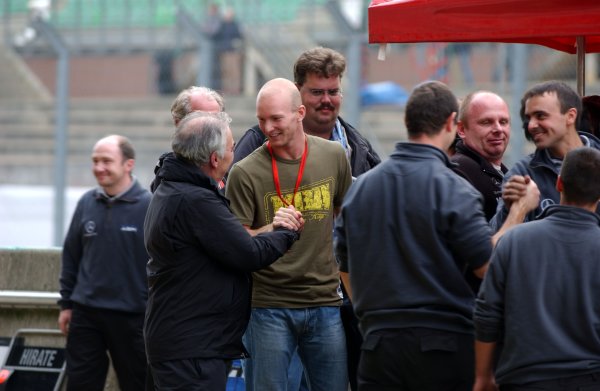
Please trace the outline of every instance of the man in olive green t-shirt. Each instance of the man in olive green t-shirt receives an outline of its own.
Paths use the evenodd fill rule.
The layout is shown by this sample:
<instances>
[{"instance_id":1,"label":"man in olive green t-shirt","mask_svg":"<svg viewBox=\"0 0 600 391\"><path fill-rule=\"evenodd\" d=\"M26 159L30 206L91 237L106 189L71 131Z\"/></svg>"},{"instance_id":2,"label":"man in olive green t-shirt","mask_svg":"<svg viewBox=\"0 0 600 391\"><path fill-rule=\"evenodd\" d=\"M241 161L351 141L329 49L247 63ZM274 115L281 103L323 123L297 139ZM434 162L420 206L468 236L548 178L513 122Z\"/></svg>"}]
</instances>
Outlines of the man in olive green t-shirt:
<instances>
[{"instance_id":1,"label":"man in olive green t-shirt","mask_svg":"<svg viewBox=\"0 0 600 391\"><path fill-rule=\"evenodd\" d=\"M255 389L283 390L287 383L287 371L292 355L297 347L312 390L347 391L347 378L345 338L339 311L341 300L338 269L332 250L333 219L352 180L350 167L344 151L340 144L304 134L302 122L306 111L297 88L292 82L284 79L274 79L265 84L257 96L257 115L260 127L269 141L233 167L229 173L226 194L231 201L232 210L251 233L255 234L271 230L273 214L280 206L291 205L302 212L305 224L301 237L281 259L270 267L254 274L252 313L245 340L252 359L249 376Z\"/></svg>"}]
</instances>

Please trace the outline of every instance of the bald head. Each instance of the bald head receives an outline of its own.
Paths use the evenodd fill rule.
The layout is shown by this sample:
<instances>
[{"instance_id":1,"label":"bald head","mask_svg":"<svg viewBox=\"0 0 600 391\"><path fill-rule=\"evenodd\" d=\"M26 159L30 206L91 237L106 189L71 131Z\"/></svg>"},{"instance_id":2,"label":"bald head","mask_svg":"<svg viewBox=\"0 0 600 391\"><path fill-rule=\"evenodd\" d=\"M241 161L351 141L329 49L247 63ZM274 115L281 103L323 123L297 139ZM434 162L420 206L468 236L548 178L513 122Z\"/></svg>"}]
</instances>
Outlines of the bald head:
<instances>
[{"instance_id":1,"label":"bald head","mask_svg":"<svg viewBox=\"0 0 600 391\"><path fill-rule=\"evenodd\" d=\"M282 158L295 159L303 152L305 135L302 123L306 113L305 107L301 101L300 93L294 83L286 79L278 78L268 82L262 87L257 96L256 113L260 128L268 139L271 149Z\"/></svg>"},{"instance_id":2,"label":"bald head","mask_svg":"<svg viewBox=\"0 0 600 391\"><path fill-rule=\"evenodd\" d=\"M125 137L117 135L111 135L98 140L94 146L91 157L92 161L92 170L98 184L110 197L121 193L131 185L132 181L131 173L133 169L135 153L131 142Z\"/></svg>"},{"instance_id":3,"label":"bald head","mask_svg":"<svg viewBox=\"0 0 600 391\"><path fill-rule=\"evenodd\" d=\"M503 98L493 92L481 90L481 91L472 92L465 97L461 103L458 118L458 120L464 122L468 121L470 112L473 106L489 106L502 107L508 114L508 107L506 103Z\"/></svg>"},{"instance_id":4,"label":"bald head","mask_svg":"<svg viewBox=\"0 0 600 391\"><path fill-rule=\"evenodd\" d=\"M269 81L261 88L257 96L257 107L264 98L274 98L285 99L285 102L288 102L291 109L296 110L302 103L300 93L295 84L289 80L282 78L277 78Z\"/></svg>"},{"instance_id":5,"label":"bald head","mask_svg":"<svg viewBox=\"0 0 600 391\"><path fill-rule=\"evenodd\" d=\"M103 146L109 145L113 145L117 147L122 157L122 160L135 159L135 152L130 140L124 136L118 135L109 135L97 141L93 149L94 151Z\"/></svg>"},{"instance_id":6,"label":"bald head","mask_svg":"<svg viewBox=\"0 0 600 391\"><path fill-rule=\"evenodd\" d=\"M463 101L460 108L457 132L466 146L480 155L489 162L497 166L501 165L503 156L507 148L510 137L510 115L508 107L506 103L501 97L494 93L487 91L478 91L468 95Z\"/></svg>"}]
</instances>

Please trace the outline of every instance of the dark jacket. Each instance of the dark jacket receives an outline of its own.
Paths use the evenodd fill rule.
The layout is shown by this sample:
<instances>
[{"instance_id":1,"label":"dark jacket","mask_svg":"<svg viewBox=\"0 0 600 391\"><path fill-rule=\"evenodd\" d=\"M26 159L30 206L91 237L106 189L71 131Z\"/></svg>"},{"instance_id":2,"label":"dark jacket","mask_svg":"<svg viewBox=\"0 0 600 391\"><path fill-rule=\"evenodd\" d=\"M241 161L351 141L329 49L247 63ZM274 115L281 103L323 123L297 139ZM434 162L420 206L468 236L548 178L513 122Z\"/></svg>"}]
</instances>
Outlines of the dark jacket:
<instances>
[{"instance_id":1,"label":"dark jacket","mask_svg":"<svg viewBox=\"0 0 600 391\"><path fill-rule=\"evenodd\" d=\"M479 294L474 312L477 340L484 342L504 342L496 369L496 380L498 384L522 384L600 372L600 292L598 255L600 251L600 219L598 215L574 206L553 205L544 210L542 219L514 227L499 240Z\"/></svg>"},{"instance_id":2,"label":"dark jacket","mask_svg":"<svg viewBox=\"0 0 600 391\"><path fill-rule=\"evenodd\" d=\"M352 149L351 164L352 175L356 177L368 171L382 161L366 138L361 135L356 129L346 122L340 117L338 117L339 121L346 131L349 144Z\"/></svg>"},{"instance_id":3,"label":"dark jacket","mask_svg":"<svg viewBox=\"0 0 600 391\"><path fill-rule=\"evenodd\" d=\"M491 253L491 233L482 211L482 197L468 182L451 171L451 163L444 151L428 145L411 143L399 143L389 159L358 178L346 194L341 212L336 221L334 247L342 271L349 272L352 284L354 306L364 336L373 331L389 328L423 327L458 333L473 333L472 311L475 295L461 274L467 265L477 269L487 262ZM366 240L365 233L377 233Z\"/></svg>"},{"instance_id":4,"label":"dark jacket","mask_svg":"<svg viewBox=\"0 0 600 391\"><path fill-rule=\"evenodd\" d=\"M556 181L560 170L561 164L555 164L546 149L536 149L534 153L518 161L507 173L504 178L506 182L512 175L529 175L537 185L540 192L540 205L526 216L526 221L531 221L541 214L544 209L550 205L559 204L560 200L560 195L556 188ZM489 223L494 231L498 231L508 216L508 211L500 198L496 214ZM600 150L600 140L591 134L583 132L578 132L585 146ZM600 214L600 210L596 211Z\"/></svg>"},{"instance_id":5,"label":"dark jacket","mask_svg":"<svg viewBox=\"0 0 600 391\"><path fill-rule=\"evenodd\" d=\"M166 156L157 175L159 184L150 203L145 223L145 242L150 258L147 269L149 289L148 304L144 329L147 355L151 362L192 358L232 358L242 356L245 352L241 339L248 322L250 313L251 273L272 263L284 253L298 237L297 233L283 229L251 237L230 210L228 201L217 188L216 182L201 172L199 168L173 156Z\"/></svg>"},{"instance_id":6,"label":"dark jacket","mask_svg":"<svg viewBox=\"0 0 600 391\"><path fill-rule=\"evenodd\" d=\"M356 129L346 122L340 117L338 117L342 126L344 127L349 144L352 149L351 159L350 163L353 177L357 177L366 172L381 162L380 156L374 151L368 140L361 135ZM266 138L258 125L248 129L236 144L233 164L243 159L265 142Z\"/></svg>"},{"instance_id":7,"label":"dark jacket","mask_svg":"<svg viewBox=\"0 0 600 391\"><path fill-rule=\"evenodd\" d=\"M147 288L145 268L148 258L143 242L144 236L143 228L146 211L152 195L135 180L130 188L119 197L109 198L98 188L86 192L79 200L64 242L60 280L61 299L59 303L62 309L72 308L73 302L90 307L140 313L146 310Z\"/></svg>"},{"instance_id":8,"label":"dark jacket","mask_svg":"<svg viewBox=\"0 0 600 391\"><path fill-rule=\"evenodd\" d=\"M216 51L220 53L228 51L233 51L239 48L241 45L242 34L241 33L237 22L233 18L232 20L222 21L217 31L213 37Z\"/></svg>"},{"instance_id":9,"label":"dark jacket","mask_svg":"<svg viewBox=\"0 0 600 391\"><path fill-rule=\"evenodd\" d=\"M160 169L161 169L164 160L168 155L170 158L174 158L174 156L173 152L164 152L159 158L154 168L153 172L155 175L150 185L150 190L153 194L154 193L161 181L161 179L158 175Z\"/></svg>"},{"instance_id":10,"label":"dark jacket","mask_svg":"<svg viewBox=\"0 0 600 391\"><path fill-rule=\"evenodd\" d=\"M456 145L456 153L451 157L451 162L458 164L452 168L456 173L466 179L481 193L484 198L484 213L488 221L495 215L498 202L502 194L502 187L503 175L509 170L502 163L501 167L502 173L498 172L493 165L479 154L464 144L460 139Z\"/></svg>"}]
</instances>

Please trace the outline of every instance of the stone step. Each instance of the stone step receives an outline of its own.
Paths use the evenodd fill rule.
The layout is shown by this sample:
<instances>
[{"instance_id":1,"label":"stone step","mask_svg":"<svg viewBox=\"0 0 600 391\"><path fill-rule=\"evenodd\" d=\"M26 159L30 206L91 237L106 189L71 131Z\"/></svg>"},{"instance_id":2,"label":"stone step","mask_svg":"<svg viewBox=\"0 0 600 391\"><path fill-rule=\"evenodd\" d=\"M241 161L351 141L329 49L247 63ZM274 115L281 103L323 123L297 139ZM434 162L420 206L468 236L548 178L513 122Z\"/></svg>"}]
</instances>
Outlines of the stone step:
<instances>
[{"instance_id":1,"label":"stone step","mask_svg":"<svg viewBox=\"0 0 600 391\"><path fill-rule=\"evenodd\" d=\"M109 134L121 134L130 138L137 152L136 173L142 183L149 183L153 176L153 169L158 157L170 149L170 142L173 131L169 109L175 96L148 99L77 99L69 103L69 114L67 152L67 182L69 186L94 186L94 179L91 174L90 155L93 144L100 138ZM54 177L55 126L54 121L55 109L53 103L25 101L5 101L0 103L0 183L33 184L51 185ZM383 159L392 151L396 142L406 138L403 121L403 111L396 107L378 107L365 110L357 127L371 142ZM256 124L254 97L237 97L226 101L227 109L233 119L231 125L235 141L239 139L248 128Z\"/></svg>"}]
</instances>

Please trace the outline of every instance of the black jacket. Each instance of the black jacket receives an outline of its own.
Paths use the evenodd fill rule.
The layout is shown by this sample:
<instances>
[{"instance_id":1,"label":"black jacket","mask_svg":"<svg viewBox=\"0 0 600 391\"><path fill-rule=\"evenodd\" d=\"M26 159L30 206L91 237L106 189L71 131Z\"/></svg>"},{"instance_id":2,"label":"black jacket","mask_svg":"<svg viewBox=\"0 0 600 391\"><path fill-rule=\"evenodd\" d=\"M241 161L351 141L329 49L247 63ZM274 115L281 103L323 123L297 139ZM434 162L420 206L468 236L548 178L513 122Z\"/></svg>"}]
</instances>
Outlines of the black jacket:
<instances>
[{"instance_id":1,"label":"black jacket","mask_svg":"<svg viewBox=\"0 0 600 391\"><path fill-rule=\"evenodd\" d=\"M158 184L148 210L144 226L146 248L151 258L147 267L149 290L148 304L144 329L147 355L151 362L192 358L232 358L242 356L245 352L241 339L248 323L250 312L251 279L250 272L261 269L278 259L299 236L296 232L280 230L251 237L229 208L228 201L217 188L215 181L205 175L196 167L174 156L166 156L157 174Z\"/></svg>"},{"instance_id":2,"label":"black jacket","mask_svg":"<svg viewBox=\"0 0 600 391\"><path fill-rule=\"evenodd\" d=\"M357 179L345 196L341 213L336 220L334 247L341 271L349 272L352 286L354 308L364 336L376 330L410 327L422 327L460 333L473 333L472 311L474 303L474 293L461 275L467 264L475 270L486 263L491 253L491 231L485 220L481 205L482 197L468 182L450 170L451 163L443 151L429 145L408 143L397 143L396 149L388 160ZM377 233L367 237L364 233Z\"/></svg>"},{"instance_id":3,"label":"black jacket","mask_svg":"<svg viewBox=\"0 0 600 391\"><path fill-rule=\"evenodd\" d=\"M353 177L357 177L366 172L381 162L380 156L374 151L368 140L361 135L356 129L346 122L341 117L337 117L346 131L347 138L352 151L350 162ZM257 124L255 126L247 130L245 134L239 140L236 145L233 164L243 159L265 142L266 138Z\"/></svg>"},{"instance_id":4,"label":"black jacket","mask_svg":"<svg viewBox=\"0 0 600 391\"><path fill-rule=\"evenodd\" d=\"M98 188L87 191L79 200L64 242L60 278L61 309L69 309L73 307L73 302L90 307L137 313L143 313L146 307L147 291L145 268L148 258L143 242L144 236L143 230L144 220L151 196L135 179L129 190L117 197L109 198Z\"/></svg>"},{"instance_id":5,"label":"black jacket","mask_svg":"<svg viewBox=\"0 0 600 391\"><path fill-rule=\"evenodd\" d=\"M464 144L460 139L456 145L456 154L450 159L458 165L453 167L453 170L471 183L484 197L484 213L488 221L495 215L498 202L502 194L502 187L503 175L509 170L503 165L501 165L502 173L498 172L492 165L492 164L476 152Z\"/></svg>"}]
</instances>

